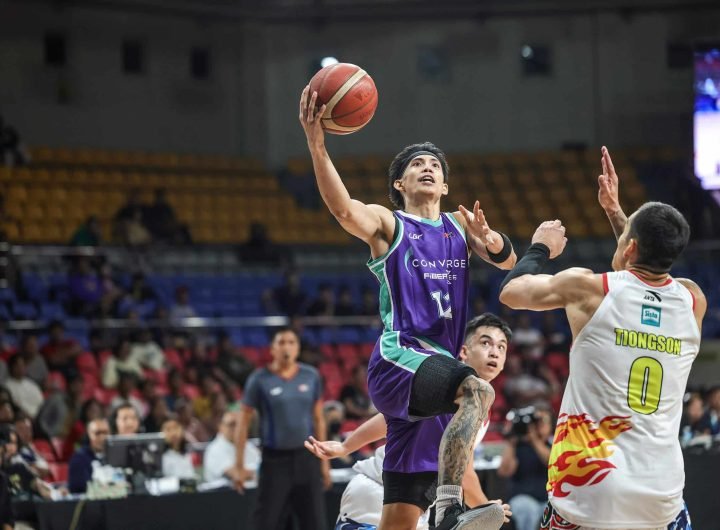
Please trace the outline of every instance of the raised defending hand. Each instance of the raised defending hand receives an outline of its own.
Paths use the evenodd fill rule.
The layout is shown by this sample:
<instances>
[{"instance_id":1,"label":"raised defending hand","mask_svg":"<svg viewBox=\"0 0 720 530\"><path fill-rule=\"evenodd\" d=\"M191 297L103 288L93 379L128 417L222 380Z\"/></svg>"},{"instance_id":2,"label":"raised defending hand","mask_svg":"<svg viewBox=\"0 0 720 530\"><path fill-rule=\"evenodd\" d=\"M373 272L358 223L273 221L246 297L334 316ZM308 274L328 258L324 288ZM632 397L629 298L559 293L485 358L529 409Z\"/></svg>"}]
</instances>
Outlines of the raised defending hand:
<instances>
[{"instance_id":1,"label":"raised defending hand","mask_svg":"<svg viewBox=\"0 0 720 530\"><path fill-rule=\"evenodd\" d=\"M616 172L609 152L607 148L603 146L601 151L602 155L601 161L603 173L598 178L599 189L598 192L598 199L600 204L605 211L611 213L620 209L619 196L619 187L618 176Z\"/></svg>"},{"instance_id":2,"label":"raised defending hand","mask_svg":"<svg viewBox=\"0 0 720 530\"><path fill-rule=\"evenodd\" d=\"M467 222L467 231L472 235L476 237L487 247L492 247L496 243L502 243L497 241L490 228L484 216L483 212L480 208L480 203L476 199L472 212L466 209L463 205L459 205L459 210L465 218ZM491 252L496 252L502 249L489 248Z\"/></svg>"},{"instance_id":3,"label":"raised defending hand","mask_svg":"<svg viewBox=\"0 0 720 530\"><path fill-rule=\"evenodd\" d=\"M342 443L334 441L319 441L310 435L304 443L306 448L317 457L323 460L328 460L346 456L348 452Z\"/></svg>"},{"instance_id":4,"label":"raised defending hand","mask_svg":"<svg viewBox=\"0 0 720 530\"><path fill-rule=\"evenodd\" d=\"M547 246L550 251L550 258L553 259L561 254L564 249L567 242L565 235L565 228L559 219L552 221L545 221L537 228L533 236L532 243L541 243Z\"/></svg>"},{"instance_id":5,"label":"raised defending hand","mask_svg":"<svg viewBox=\"0 0 720 530\"><path fill-rule=\"evenodd\" d=\"M321 119L326 109L326 105L322 105L319 109L316 107L317 99L317 92L310 93L310 86L308 85L303 90L301 96L299 118L306 135L309 148L322 145L324 141L324 133L322 126Z\"/></svg>"}]
</instances>

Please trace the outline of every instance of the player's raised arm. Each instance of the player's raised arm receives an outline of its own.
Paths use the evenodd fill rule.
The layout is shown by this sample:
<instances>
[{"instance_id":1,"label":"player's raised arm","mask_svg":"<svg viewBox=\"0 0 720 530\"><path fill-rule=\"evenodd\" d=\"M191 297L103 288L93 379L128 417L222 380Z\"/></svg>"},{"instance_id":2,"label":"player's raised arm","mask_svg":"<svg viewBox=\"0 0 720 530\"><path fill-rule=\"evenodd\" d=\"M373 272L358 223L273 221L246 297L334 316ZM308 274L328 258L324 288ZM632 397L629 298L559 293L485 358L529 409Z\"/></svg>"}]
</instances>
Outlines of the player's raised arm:
<instances>
[{"instance_id":1,"label":"player's raised arm","mask_svg":"<svg viewBox=\"0 0 720 530\"><path fill-rule=\"evenodd\" d=\"M568 269L555 275L539 274L547 261L561 254L567 242L565 235L565 228L559 220L543 222L535 232L530 248L506 277L500 288L500 302L514 309L547 310L563 308L587 295L589 288L597 282L596 290L602 295L602 282L590 270L577 268Z\"/></svg>"},{"instance_id":2,"label":"player's raised arm","mask_svg":"<svg viewBox=\"0 0 720 530\"><path fill-rule=\"evenodd\" d=\"M466 209L462 204L459 209L454 215L465 229L469 247L476 254L484 260L501 269L510 269L515 265L517 258L511 242L505 234L490 229L479 202L475 201L472 212Z\"/></svg>"},{"instance_id":3,"label":"player's raised arm","mask_svg":"<svg viewBox=\"0 0 720 530\"><path fill-rule=\"evenodd\" d=\"M603 172L598 178L598 199L610 222L617 240L623 232L627 222L627 218L620 205L619 198L619 180L607 147L603 146L601 151L602 153L601 163Z\"/></svg>"},{"instance_id":4,"label":"player's raised arm","mask_svg":"<svg viewBox=\"0 0 720 530\"><path fill-rule=\"evenodd\" d=\"M367 205L351 198L349 193L331 160L325 146L321 118L326 109L325 104L316 109L317 92L310 94L308 84L301 94L299 118L306 135L318 187L323 200L332 214L346 231L369 244L373 249L373 254L384 252L387 248L382 248L382 243L378 245L378 241L388 243L392 240L395 222L392 213L385 207L378 205Z\"/></svg>"}]
</instances>

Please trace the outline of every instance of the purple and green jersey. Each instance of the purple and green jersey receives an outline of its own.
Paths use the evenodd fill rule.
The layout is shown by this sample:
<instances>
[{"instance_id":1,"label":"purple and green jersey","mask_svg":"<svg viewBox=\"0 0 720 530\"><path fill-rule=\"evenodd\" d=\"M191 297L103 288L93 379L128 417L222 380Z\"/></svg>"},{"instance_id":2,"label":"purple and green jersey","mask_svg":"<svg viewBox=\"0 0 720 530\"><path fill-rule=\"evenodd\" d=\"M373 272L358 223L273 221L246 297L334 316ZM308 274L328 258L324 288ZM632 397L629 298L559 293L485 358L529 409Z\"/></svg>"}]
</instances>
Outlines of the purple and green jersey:
<instances>
[{"instance_id":1,"label":"purple and green jersey","mask_svg":"<svg viewBox=\"0 0 720 530\"><path fill-rule=\"evenodd\" d=\"M379 305L383 331L373 351L368 368L369 394L376 408L385 415L388 426L386 454L384 465L386 471L409 472L437 471L439 441L451 415L415 420L409 415L408 408L413 376L422 361L431 355L446 355L457 358L463 342L468 309L469 253L464 231L452 213L442 213L437 222L396 210L396 227L394 241L386 254L368 262L368 266L380 284Z\"/></svg>"}]
</instances>

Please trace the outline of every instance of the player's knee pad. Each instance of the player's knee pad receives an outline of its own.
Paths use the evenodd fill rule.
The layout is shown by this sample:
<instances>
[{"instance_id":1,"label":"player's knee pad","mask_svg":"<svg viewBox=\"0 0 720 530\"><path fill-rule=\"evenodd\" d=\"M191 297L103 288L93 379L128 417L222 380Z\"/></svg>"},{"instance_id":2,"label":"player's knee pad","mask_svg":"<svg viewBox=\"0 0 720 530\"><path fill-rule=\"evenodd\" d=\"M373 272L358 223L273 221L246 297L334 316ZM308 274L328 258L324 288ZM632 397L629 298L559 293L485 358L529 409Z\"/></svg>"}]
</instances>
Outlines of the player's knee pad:
<instances>
[{"instance_id":1,"label":"player's knee pad","mask_svg":"<svg viewBox=\"0 0 720 530\"><path fill-rule=\"evenodd\" d=\"M446 413L454 414L459 407L455 402L458 389L463 382L471 376L477 376L474 369L452 357L441 354L436 354L430 356L421 363L414 376L410 395L409 410L410 415L418 417L430 417Z\"/></svg>"}]
</instances>

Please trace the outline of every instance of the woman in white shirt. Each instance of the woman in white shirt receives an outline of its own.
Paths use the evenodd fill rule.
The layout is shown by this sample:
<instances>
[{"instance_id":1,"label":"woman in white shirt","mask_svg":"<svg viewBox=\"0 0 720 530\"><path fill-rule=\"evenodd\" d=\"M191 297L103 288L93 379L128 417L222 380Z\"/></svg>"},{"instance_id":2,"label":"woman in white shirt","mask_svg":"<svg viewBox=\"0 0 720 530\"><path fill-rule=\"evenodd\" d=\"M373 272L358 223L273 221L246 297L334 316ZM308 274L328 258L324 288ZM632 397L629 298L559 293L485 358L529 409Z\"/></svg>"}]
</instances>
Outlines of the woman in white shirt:
<instances>
[{"instance_id":1,"label":"woman in white shirt","mask_svg":"<svg viewBox=\"0 0 720 530\"><path fill-rule=\"evenodd\" d=\"M166 444L166 449L163 455L162 462L163 477L176 477L181 479L192 478L196 478L191 453L187 451L187 442L184 436L184 430L182 426L176 418L169 418L164 421L162 425L162 430Z\"/></svg>"}]
</instances>

